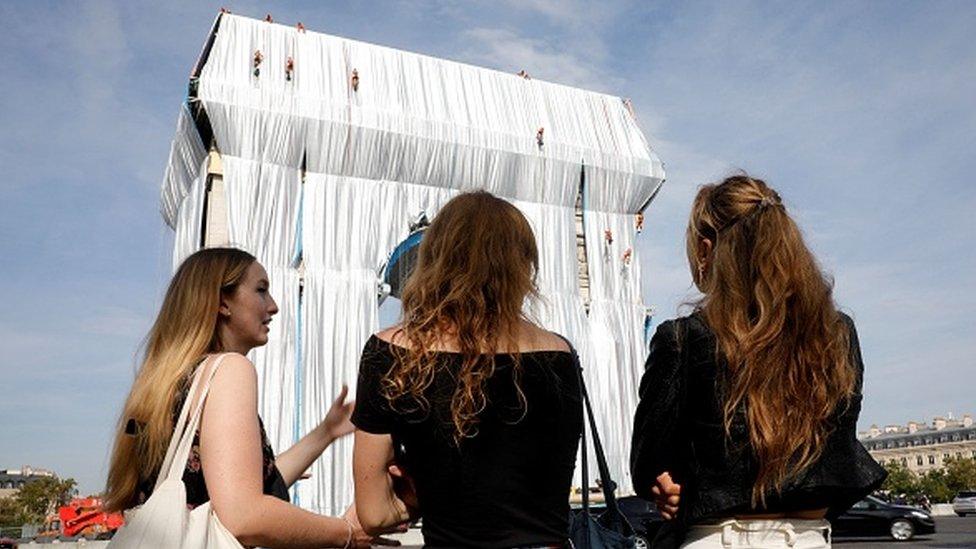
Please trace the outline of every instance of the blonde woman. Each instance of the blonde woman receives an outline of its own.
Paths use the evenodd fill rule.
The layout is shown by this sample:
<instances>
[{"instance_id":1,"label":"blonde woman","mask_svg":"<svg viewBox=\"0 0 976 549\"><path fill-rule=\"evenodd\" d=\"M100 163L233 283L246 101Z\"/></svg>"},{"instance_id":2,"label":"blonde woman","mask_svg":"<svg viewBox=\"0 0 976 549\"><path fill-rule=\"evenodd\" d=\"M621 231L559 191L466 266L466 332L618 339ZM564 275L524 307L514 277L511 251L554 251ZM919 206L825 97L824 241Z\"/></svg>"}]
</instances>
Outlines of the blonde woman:
<instances>
[{"instance_id":1,"label":"blonde woman","mask_svg":"<svg viewBox=\"0 0 976 549\"><path fill-rule=\"evenodd\" d=\"M243 545L272 547L367 547L376 540L362 531L353 509L343 517L325 517L289 504L288 489L333 441L354 431L349 419L354 404L345 402L346 390L342 391L321 423L291 448L275 457L257 412L257 380L255 368L245 356L253 348L267 343L270 323L279 309L271 295L266 270L249 254L238 249L216 248L199 251L186 259L172 279L157 318L147 338L145 355L123 410L111 459L104 504L108 511L126 510L143 502L150 496L174 427L174 421L186 398L195 369L202 364L211 367L216 361L206 359L217 354L227 353L215 375L205 405L199 430L183 475L189 507L209 501L221 522Z\"/></svg>"},{"instance_id":2,"label":"blonde woman","mask_svg":"<svg viewBox=\"0 0 976 549\"><path fill-rule=\"evenodd\" d=\"M569 510L568 498L582 426L582 404L573 355L563 339L525 319L522 304L536 294L537 250L531 226L516 207L484 191L459 195L443 206L421 241L418 263L403 292L403 323L375 335L366 343L361 362L354 422L357 428L354 451L355 492L359 516L367 532L378 532L422 514L425 547L562 547L566 545ZM393 462L408 475L390 476L388 466Z\"/></svg>"},{"instance_id":3,"label":"blonde woman","mask_svg":"<svg viewBox=\"0 0 976 549\"><path fill-rule=\"evenodd\" d=\"M758 179L742 175L702 187L694 202L687 232L687 251L693 278L703 295L692 315L661 323L651 343L635 419L631 463L637 494L656 500L667 518L673 518L658 544L668 543L694 549L764 547L824 548L830 546L828 517L841 512L882 483L884 472L854 437L860 407L863 366L853 321L834 306L831 285L820 269L776 191Z\"/></svg>"}]
</instances>

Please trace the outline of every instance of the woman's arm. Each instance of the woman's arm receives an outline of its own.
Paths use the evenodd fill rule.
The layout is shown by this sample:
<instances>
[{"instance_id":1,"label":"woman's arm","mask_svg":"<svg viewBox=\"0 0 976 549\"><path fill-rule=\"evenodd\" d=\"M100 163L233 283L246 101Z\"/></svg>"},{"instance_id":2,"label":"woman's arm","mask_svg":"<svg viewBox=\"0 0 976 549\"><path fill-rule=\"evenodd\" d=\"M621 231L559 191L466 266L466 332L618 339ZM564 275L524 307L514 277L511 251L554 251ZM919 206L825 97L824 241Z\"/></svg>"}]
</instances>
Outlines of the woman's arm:
<instances>
[{"instance_id":1,"label":"woman's arm","mask_svg":"<svg viewBox=\"0 0 976 549\"><path fill-rule=\"evenodd\" d=\"M261 437L257 416L257 376L253 366L244 356L233 354L226 357L215 376L204 408L200 432L200 454L203 471L213 509L224 525L242 544L286 548L321 547L345 547L350 536L351 524L347 519L321 516L301 509L277 498L263 494ZM370 547L361 534L354 547Z\"/></svg>"},{"instance_id":2,"label":"woman's arm","mask_svg":"<svg viewBox=\"0 0 976 549\"><path fill-rule=\"evenodd\" d=\"M676 333L677 323L669 320L659 326L652 340L639 391L639 401L635 416L631 452L631 469L635 492L645 499L653 499L652 487L656 485L658 476L669 471L673 473L682 451L679 444L682 406L684 391L679 348Z\"/></svg>"},{"instance_id":3,"label":"woman's arm","mask_svg":"<svg viewBox=\"0 0 976 549\"><path fill-rule=\"evenodd\" d=\"M344 402L348 392L348 387L344 385L341 392L332 405L324 420L311 431L290 448L277 456L275 462L285 482L289 487L305 473L311 465L325 450L332 442L354 431L355 427L350 420L354 407L354 401Z\"/></svg>"},{"instance_id":4,"label":"woman's arm","mask_svg":"<svg viewBox=\"0 0 976 549\"><path fill-rule=\"evenodd\" d=\"M356 507L359 519L365 532L372 534L379 534L411 519L410 509L406 503L398 497L394 489L393 479L389 472L394 456L391 436L386 434L373 434L358 430L355 435L353 462Z\"/></svg>"}]
</instances>

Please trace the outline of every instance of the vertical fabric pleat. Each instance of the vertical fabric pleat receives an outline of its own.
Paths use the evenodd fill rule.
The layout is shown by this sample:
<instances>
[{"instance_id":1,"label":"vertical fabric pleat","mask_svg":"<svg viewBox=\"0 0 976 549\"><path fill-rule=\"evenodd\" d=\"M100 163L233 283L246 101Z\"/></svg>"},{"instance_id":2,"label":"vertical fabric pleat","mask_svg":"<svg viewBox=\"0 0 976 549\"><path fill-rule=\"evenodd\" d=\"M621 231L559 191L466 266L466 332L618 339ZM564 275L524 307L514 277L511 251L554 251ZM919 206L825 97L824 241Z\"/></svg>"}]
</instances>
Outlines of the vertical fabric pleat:
<instances>
[{"instance_id":1,"label":"vertical fabric pleat","mask_svg":"<svg viewBox=\"0 0 976 549\"><path fill-rule=\"evenodd\" d=\"M260 410L275 450L284 450L322 419L343 383L354 385L362 345L378 327L377 297L379 269L395 246L408 235L410 222L422 211L431 219L448 200L462 191L484 189L513 202L530 220L541 253L538 280L542 300L526 304L526 311L545 327L566 335L580 351L614 475L623 491L631 490L626 457L638 371L645 358L639 260L634 244L634 214L646 205L665 177L661 163L646 142L626 104L620 98L383 47L224 14L198 82L198 97L209 118L223 162L231 243L255 254L267 269L281 311L272 324L271 343L251 353L261 380ZM179 231L173 258L182 257L199 238L192 227L203 199L199 168L206 153L186 110L182 111L162 194L164 218ZM343 439L327 451L293 493L301 506L323 513L340 514L352 500L351 439ZM579 291L575 209L583 165L586 171L584 229L588 251L591 303L588 315ZM263 58L255 76L254 53L260 49ZM603 235L610 228L615 242L606 246ZM285 67L288 56L295 64L289 80ZM621 258L628 247L632 249L629 266ZM296 256L303 258L301 274L296 267Z\"/></svg>"},{"instance_id":2,"label":"vertical fabric pleat","mask_svg":"<svg viewBox=\"0 0 976 549\"><path fill-rule=\"evenodd\" d=\"M180 109L176 131L172 142L161 188L160 199L161 214L168 225L176 230L178 220L178 212L193 183L199 176L206 159L206 149L194 124L187 105L183 104Z\"/></svg>"},{"instance_id":3,"label":"vertical fabric pleat","mask_svg":"<svg viewBox=\"0 0 976 549\"><path fill-rule=\"evenodd\" d=\"M191 184L186 195L182 199L177 210L172 266L174 272L188 256L200 249L203 229L202 225L204 210L207 175L205 164L198 165L198 174Z\"/></svg>"},{"instance_id":4,"label":"vertical fabric pleat","mask_svg":"<svg viewBox=\"0 0 976 549\"><path fill-rule=\"evenodd\" d=\"M225 155L222 159L230 244L253 254L268 272L271 292L279 307L279 312L272 321L268 344L253 350L249 355L257 370L259 382L259 408L269 439L276 450L288 449L295 441L295 378L298 361L297 347L299 294L299 273L292 265L297 235L298 210L301 188L301 171L296 168Z\"/></svg>"},{"instance_id":5,"label":"vertical fabric pleat","mask_svg":"<svg viewBox=\"0 0 976 549\"><path fill-rule=\"evenodd\" d=\"M587 360L591 366L585 377L595 396L592 400L604 439L611 472L622 488L628 490L632 488L628 462L633 413L636 408L637 389L647 350L644 343L643 330L646 309L642 302L640 257L636 244L636 216L631 214L602 211L596 208L608 200L606 186L590 186L591 170L587 166L584 193L584 230L587 247L587 259L590 278L590 311L588 319L590 338Z\"/></svg>"}]
</instances>

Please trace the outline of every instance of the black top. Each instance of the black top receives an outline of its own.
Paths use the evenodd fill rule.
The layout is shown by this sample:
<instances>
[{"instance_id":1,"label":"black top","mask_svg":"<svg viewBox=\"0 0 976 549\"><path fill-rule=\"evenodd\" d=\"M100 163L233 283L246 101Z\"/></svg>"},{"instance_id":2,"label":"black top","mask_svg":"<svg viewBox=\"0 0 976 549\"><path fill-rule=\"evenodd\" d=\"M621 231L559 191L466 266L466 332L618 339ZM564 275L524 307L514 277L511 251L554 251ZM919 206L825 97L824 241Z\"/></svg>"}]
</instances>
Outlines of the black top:
<instances>
[{"instance_id":1,"label":"black top","mask_svg":"<svg viewBox=\"0 0 976 549\"><path fill-rule=\"evenodd\" d=\"M719 395L726 364L716 360L716 337L698 313L661 324L652 340L645 373L640 383L640 401L636 413L631 456L631 469L637 494L650 499L650 489L661 472L668 471L683 488L676 525L686 526L713 518L750 512L751 493L756 475L756 465L750 446L744 411L734 417L727 441L723 421L723 401ZM856 438L856 423L861 408L863 367L857 335L852 319L842 314L850 329L851 358L857 371L856 393L850 402L841 402L831 421L834 427L820 458L801 475L786 484L780 494L768 493L764 512L783 512L828 508L828 517L841 513L856 501L880 486L886 474Z\"/></svg>"},{"instance_id":2,"label":"black top","mask_svg":"<svg viewBox=\"0 0 976 549\"><path fill-rule=\"evenodd\" d=\"M433 384L424 392L429 404L429 413L393 411L411 409L407 404L391 407L381 391L381 381L395 363L390 344L374 336L366 343L361 361L353 423L366 432L392 435L397 460L414 479L423 520L423 535L427 547L487 547L494 548L563 543L567 537L569 506L568 501L582 425L580 391L572 353L561 351L521 352L522 373L520 383L528 407L520 407L512 374L512 355L495 354L496 372L486 383L487 406L479 415L476 435L462 440L459 446L454 444L450 405L456 385L455 375L462 362L460 353L436 352L437 366Z\"/></svg>"},{"instance_id":3,"label":"black top","mask_svg":"<svg viewBox=\"0 0 976 549\"><path fill-rule=\"evenodd\" d=\"M194 437L182 478L186 491L186 499L188 508L192 509L209 501L209 495L201 465L199 449L200 442L198 429ZM263 462L262 467L263 491L264 495L272 495L285 501L290 501L288 489L280 472L275 465L275 458L273 450L267 438L262 419L258 417L261 437ZM153 492L158 472L147 479L143 479L139 485L138 498L139 504L144 503ZM174 425L178 419L189 390L189 383L184 383L183 387L177 397L174 408Z\"/></svg>"}]
</instances>

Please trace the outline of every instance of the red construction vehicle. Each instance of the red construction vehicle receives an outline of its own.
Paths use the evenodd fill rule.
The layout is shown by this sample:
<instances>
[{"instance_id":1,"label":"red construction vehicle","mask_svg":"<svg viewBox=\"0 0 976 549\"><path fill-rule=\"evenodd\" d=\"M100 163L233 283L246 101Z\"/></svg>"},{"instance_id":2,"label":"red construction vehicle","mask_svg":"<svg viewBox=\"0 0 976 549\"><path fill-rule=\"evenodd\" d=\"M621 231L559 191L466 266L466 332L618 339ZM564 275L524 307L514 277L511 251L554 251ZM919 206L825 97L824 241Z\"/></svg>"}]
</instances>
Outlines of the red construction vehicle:
<instances>
[{"instance_id":1,"label":"red construction vehicle","mask_svg":"<svg viewBox=\"0 0 976 549\"><path fill-rule=\"evenodd\" d=\"M102 499L97 497L88 497L86 498L75 498L66 505L59 508L57 515L51 514L46 521L44 531L38 534L39 537L73 537L80 536L91 538L114 531L124 524L122 513L105 513L102 509Z\"/></svg>"}]
</instances>

